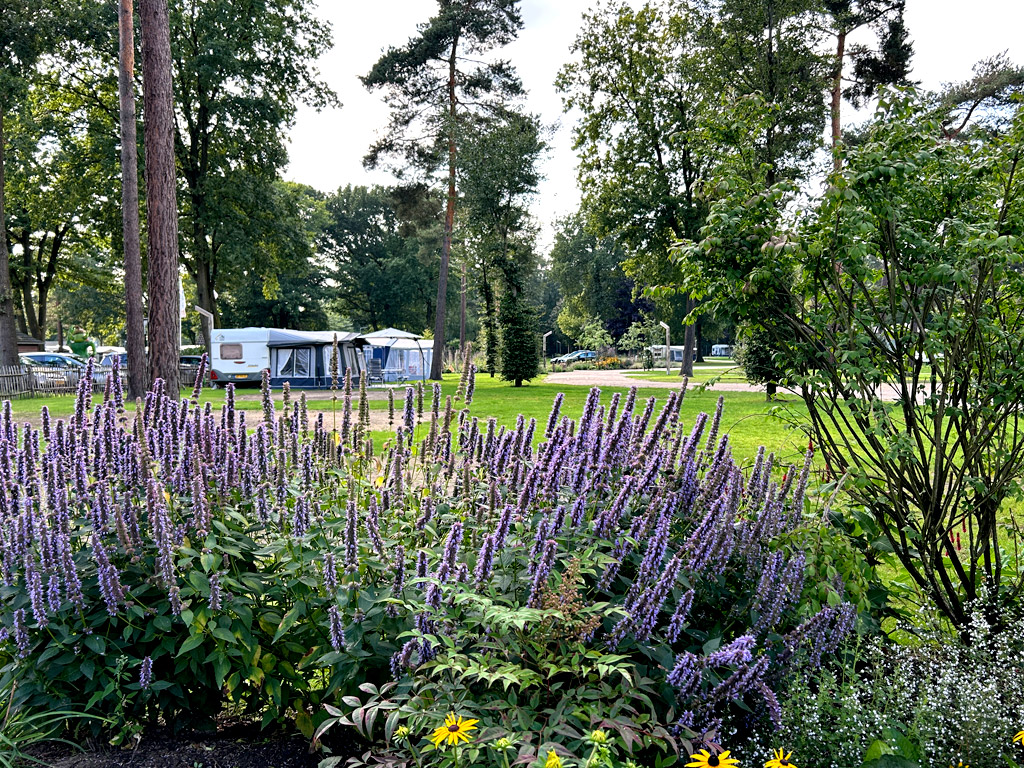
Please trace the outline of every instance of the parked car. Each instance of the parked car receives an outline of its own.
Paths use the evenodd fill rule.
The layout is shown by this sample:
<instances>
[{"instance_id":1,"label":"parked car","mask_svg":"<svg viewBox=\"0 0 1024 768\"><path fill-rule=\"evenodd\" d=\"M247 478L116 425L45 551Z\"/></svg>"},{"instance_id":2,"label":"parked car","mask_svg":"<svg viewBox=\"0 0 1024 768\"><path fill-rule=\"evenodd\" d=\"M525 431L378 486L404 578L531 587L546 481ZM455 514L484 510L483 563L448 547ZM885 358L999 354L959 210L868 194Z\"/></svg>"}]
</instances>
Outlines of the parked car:
<instances>
[{"instance_id":1,"label":"parked car","mask_svg":"<svg viewBox=\"0 0 1024 768\"><path fill-rule=\"evenodd\" d=\"M111 367L113 364L116 357L121 370L127 370L127 352L122 353L111 353L103 356L100 361L100 365L106 367Z\"/></svg>"},{"instance_id":2,"label":"parked car","mask_svg":"<svg viewBox=\"0 0 1024 768\"><path fill-rule=\"evenodd\" d=\"M79 369L53 365L35 359L24 353L19 355L20 363L29 369L34 389L56 392L64 392L73 393L77 387L80 376Z\"/></svg>"},{"instance_id":3,"label":"parked car","mask_svg":"<svg viewBox=\"0 0 1024 768\"><path fill-rule=\"evenodd\" d=\"M76 355L65 353L41 352L29 352L20 354L21 361L27 364L53 368L61 368L75 374L75 386L87 367L87 362ZM106 380L106 370L94 370L92 376L94 385L103 386Z\"/></svg>"},{"instance_id":4,"label":"parked car","mask_svg":"<svg viewBox=\"0 0 1024 768\"><path fill-rule=\"evenodd\" d=\"M578 350L573 352L551 359L551 364L569 364L578 362L596 360L598 356L597 351L587 350Z\"/></svg>"}]
</instances>

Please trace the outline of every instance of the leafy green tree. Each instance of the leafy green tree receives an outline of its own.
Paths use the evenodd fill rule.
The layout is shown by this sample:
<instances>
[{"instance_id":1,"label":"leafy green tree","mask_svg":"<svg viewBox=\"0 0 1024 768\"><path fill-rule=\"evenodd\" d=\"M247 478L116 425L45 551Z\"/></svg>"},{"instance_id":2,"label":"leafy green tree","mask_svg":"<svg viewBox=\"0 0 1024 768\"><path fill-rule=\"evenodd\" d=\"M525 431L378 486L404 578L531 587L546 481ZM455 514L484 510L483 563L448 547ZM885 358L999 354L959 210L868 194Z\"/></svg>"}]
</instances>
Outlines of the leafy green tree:
<instances>
[{"instance_id":1,"label":"leafy green tree","mask_svg":"<svg viewBox=\"0 0 1024 768\"><path fill-rule=\"evenodd\" d=\"M680 277L667 256L674 241L694 235L703 218L703 206L697 194L697 184L713 159L713 149L706 139L705 125L713 114L721 92L719 83L702 79L707 53L699 49L702 17L690 4L649 2L635 10L626 2L607 2L586 16L573 47L577 60L563 68L556 81L568 109L578 109L583 115L574 132L574 145L580 159L578 176L589 226L599 238L613 236L631 255L624 268L629 277L655 297L662 315L683 317L693 306L673 290ZM565 321L572 323L570 314L580 302L566 302ZM695 339L694 329L688 325L686 342L691 348Z\"/></svg>"},{"instance_id":2,"label":"leafy green tree","mask_svg":"<svg viewBox=\"0 0 1024 768\"><path fill-rule=\"evenodd\" d=\"M910 71L910 61L913 51L904 22L905 0L823 0L825 14L830 22L830 32L837 42L832 63L830 94L830 116L834 169L839 169L841 158L837 151L841 137L841 104L844 96L858 107L873 96L881 85L905 84ZM862 43L847 48L848 37L861 28L871 28L876 32L877 44L874 49ZM853 81L844 88L844 70L847 57L852 59Z\"/></svg>"},{"instance_id":3,"label":"leafy green tree","mask_svg":"<svg viewBox=\"0 0 1024 768\"><path fill-rule=\"evenodd\" d=\"M513 383L515 387L521 387L523 382L533 379L539 374L538 339L535 313L528 303L524 294L511 291L502 293L499 315L499 321L501 326L500 357L500 374L502 379Z\"/></svg>"},{"instance_id":4,"label":"leafy green tree","mask_svg":"<svg viewBox=\"0 0 1024 768\"><path fill-rule=\"evenodd\" d=\"M641 320L634 322L621 337L616 344L619 349L636 356L641 355L648 347L658 344L663 338L656 321L651 317L645 317Z\"/></svg>"},{"instance_id":5,"label":"leafy green tree","mask_svg":"<svg viewBox=\"0 0 1024 768\"><path fill-rule=\"evenodd\" d=\"M213 296L241 270L259 279L279 273L288 262L279 263L259 246L274 236L268 231L281 221L274 216L277 176L286 163L286 133L300 101L318 108L335 102L335 95L319 78L315 62L331 45L330 27L315 17L313 0L262 0L258 3L240 3L229 0L189 0L172 4L170 20L173 40L176 107L175 146L181 181L182 258L197 287L198 305L211 312L219 326L219 309Z\"/></svg>"},{"instance_id":6,"label":"leafy green tree","mask_svg":"<svg viewBox=\"0 0 1024 768\"><path fill-rule=\"evenodd\" d=\"M59 274L52 293L50 315L63 322L65 328L80 326L100 339L103 344L123 345L125 340L125 318L123 307L124 285L120 280L111 277L111 266L104 251L91 252L85 249L75 252L73 263Z\"/></svg>"},{"instance_id":7,"label":"leafy green tree","mask_svg":"<svg viewBox=\"0 0 1024 768\"><path fill-rule=\"evenodd\" d=\"M775 361L783 364L783 382L801 394L824 466L838 479L878 550L893 552L912 580L963 634L971 635L969 603L983 599L991 621L999 622L1001 603L1018 600L1024 581L1010 554L1020 541L1000 513L1003 502L1020 494L1024 467L1024 433L1019 404L1024 398L1024 378L1018 365L1024 350L1024 177L1018 172L1024 153L1024 110L1019 106L1006 132L988 141L951 142L945 128L949 112L942 104L890 92L880 99L881 114L859 145L848 149L844 166L812 209L791 223L784 213L797 190L787 185L764 186L735 172L713 184L715 200L700 240L682 251L691 289L704 291L710 303L762 323L786 327L791 344Z\"/></svg>"},{"instance_id":8,"label":"leafy green tree","mask_svg":"<svg viewBox=\"0 0 1024 768\"><path fill-rule=\"evenodd\" d=\"M365 161L373 168L387 156L398 160L398 174L417 173L429 180L442 171L446 177L447 195L438 279L433 358L430 379L440 380L446 333L446 310L449 266L458 194L456 185L460 126L470 117L502 110L509 101L522 95L522 85L508 61L483 61L489 52L513 41L522 25L518 0L438 0L438 14L420 26L418 35L402 47L389 49L362 80L369 90L383 90L393 113L386 135L372 147Z\"/></svg>"},{"instance_id":9,"label":"leafy green tree","mask_svg":"<svg viewBox=\"0 0 1024 768\"><path fill-rule=\"evenodd\" d=\"M260 250L270 253L272 261L282 266L279 275L263 276L255 269L241 271L227 285L224 318L231 326L259 326L313 330L322 330L328 327L327 303L331 294L327 287L328 270L313 246L317 236L325 225L327 216L321 194L311 188L298 184L278 181L274 186L275 195L271 203L276 225L263 231L264 240L254 242Z\"/></svg>"},{"instance_id":10,"label":"leafy green tree","mask_svg":"<svg viewBox=\"0 0 1024 768\"><path fill-rule=\"evenodd\" d=\"M0 364L7 365L17 364L17 331L9 259L8 235L6 229L5 159L7 140L5 133L5 122L8 115L27 91L29 80L42 56L53 49L56 41L69 32L68 21L77 18L74 4L53 0L4 0L0 5L0 123Z\"/></svg>"},{"instance_id":11,"label":"leafy green tree","mask_svg":"<svg viewBox=\"0 0 1024 768\"><path fill-rule=\"evenodd\" d=\"M740 327L738 342L735 353L736 362L743 368L747 380L752 383L766 385L766 400L773 400L777 392L778 382L786 377L785 370L778 358L779 353L785 354L779 341L785 336L779 329L765 324L751 324Z\"/></svg>"},{"instance_id":12,"label":"leafy green tree","mask_svg":"<svg viewBox=\"0 0 1024 768\"><path fill-rule=\"evenodd\" d=\"M437 197L421 187L418 191L347 186L328 196L324 202L325 215L316 238L317 249L328 264L332 277L335 308L357 327L378 330L389 326L417 330L427 327L432 314L432 289L429 241L436 232L434 225L439 204Z\"/></svg>"},{"instance_id":13,"label":"leafy green tree","mask_svg":"<svg viewBox=\"0 0 1024 768\"><path fill-rule=\"evenodd\" d=\"M588 230L584 214L576 213L557 222L554 241L551 252L551 272L565 298L566 323L577 325L583 317L598 316L613 336L620 336L646 309L650 309L650 301L641 297L634 297L634 284L622 269L628 255L612 236L599 237Z\"/></svg>"},{"instance_id":14,"label":"leafy green tree","mask_svg":"<svg viewBox=\"0 0 1024 768\"><path fill-rule=\"evenodd\" d=\"M506 336L529 332L535 345L536 318L527 323L526 287L537 268L537 261L533 246L534 230L529 212L529 202L535 193L540 177L537 166L545 147L539 120L531 115L504 110L490 116L480 118L467 125L459 165L463 195L464 249L473 260L483 301L482 329L488 370L493 375L500 358L502 371L508 369L507 350L529 348L528 339L504 342ZM506 327L502 317L514 324Z\"/></svg>"},{"instance_id":15,"label":"leafy green tree","mask_svg":"<svg viewBox=\"0 0 1024 768\"><path fill-rule=\"evenodd\" d=\"M47 337L48 299L58 278L75 271L83 251L110 257L108 220L115 211L110 196L103 192L118 185L113 116L109 108L114 96L112 81L102 69L97 73L91 65L70 66L58 61L36 75L19 107L9 121L10 148L8 152L7 183L11 203L8 207L8 236L13 247L12 279L21 329L38 339ZM78 78L73 88L64 85L70 71Z\"/></svg>"},{"instance_id":16,"label":"leafy green tree","mask_svg":"<svg viewBox=\"0 0 1024 768\"><path fill-rule=\"evenodd\" d=\"M769 108L758 126L751 149L759 161L767 165L766 179L770 185L784 178L797 179L805 174L815 152L820 146L827 113L823 97L823 84L829 83L834 61L822 53L823 34L818 23L823 4L820 0L723 0L712 13L705 15L700 34L702 51L707 54L706 70L720 86L719 92L742 96L758 94Z\"/></svg>"},{"instance_id":17,"label":"leafy green tree","mask_svg":"<svg viewBox=\"0 0 1024 768\"><path fill-rule=\"evenodd\" d=\"M604 327L600 319L596 317L586 318L580 329L576 340L579 345L584 348L599 351L612 345L612 337Z\"/></svg>"}]
</instances>

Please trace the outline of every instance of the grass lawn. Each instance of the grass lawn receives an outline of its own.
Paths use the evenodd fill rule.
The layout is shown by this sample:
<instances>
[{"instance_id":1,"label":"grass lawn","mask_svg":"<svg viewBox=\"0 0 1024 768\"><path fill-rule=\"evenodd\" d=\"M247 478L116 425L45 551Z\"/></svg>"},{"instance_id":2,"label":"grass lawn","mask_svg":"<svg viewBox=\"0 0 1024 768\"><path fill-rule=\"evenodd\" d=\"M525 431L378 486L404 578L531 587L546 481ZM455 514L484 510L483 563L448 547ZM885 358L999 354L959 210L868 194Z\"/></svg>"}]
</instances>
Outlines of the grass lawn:
<instances>
[{"instance_id":1,"label":"grass lawn","mask_svg":"<svg viewBox=\"0 0 1024 768\"><path fill-rule=\"evenodd\" d=\"M732 437L735 457L742 464L749 464L761 444L788 461L798 462L806 445L806 437L791 425L804 419L803 406L797 401L782 400L767 404L762 393L724 392L725 404L722 426ZM545 423L555 396L560 392L564 393L562 413L573 418L580 417L590 387L540 383L527 384L520 388L513 387L497 378L479 374L470 413L483 420L494 416L500 425L513 426L519 412ZM38 423L40 410L45 404L53 418L68 418L74 411L74 397L70 395L12 401L12 410L17 420ZM683 422L690 425L698 412L714 412L719 392L689 390L682 409ZM236 390L236 404L239 409L257 411L262 409L259 389L251 388ZM307 396L311 410L332 411L330 392L312 391ZM658 409L671 391L664 388L639 388L638 393L638 411L648 397L655 397ZM216 410L225 400L225 391L204 389L201 402L210 402ZM374 389L371 393L370 409L379 411L387 409L386 390ZM442 385L443 395L454 395L458 382L457 375L447 375ZM607 404L615 391L625 396L627 388L602 388L602 403ZM372 436L379 445L392 435L386 431L374 431ZM400 411L405 386L396 389L396 410ZM425 394L425 409L430 407L429 385ZM340 423L341 397L339 392L338 410ZM275 399L280 404L280 391L275 391Z\"/></svg>"},{"instance_id":2,"label":"grass lawn","mask_svg":"<svg viewBox=\"0 0 1024 768\"><path fill-rule=\"evenodd\" d=\"M701 363L694 363L694 375L690 380L697 383L703 383L712 379L724 382L737 383L747 383L746 378L742 368L731 359L722 358ZM654 368L650 371L628 372L625 374L635 379L662 382L672 382L681 380L678 364L674 364L670 373L666 373L663 366Z\"/></svg>"}]
</instances>

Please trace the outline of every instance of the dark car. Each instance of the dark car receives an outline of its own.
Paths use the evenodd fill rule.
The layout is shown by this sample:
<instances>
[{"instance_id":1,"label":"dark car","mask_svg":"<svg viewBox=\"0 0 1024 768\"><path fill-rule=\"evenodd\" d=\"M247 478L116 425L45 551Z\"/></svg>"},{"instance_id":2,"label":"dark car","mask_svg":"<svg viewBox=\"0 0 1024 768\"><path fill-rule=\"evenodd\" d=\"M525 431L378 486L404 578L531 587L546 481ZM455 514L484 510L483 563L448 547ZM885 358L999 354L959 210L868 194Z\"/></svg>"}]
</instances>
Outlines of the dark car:
<instances>
[{"instance_id":1,"label":"dark car","mask_svg":"<svg viewBox=\"0 0 1024 768\"><path fill-rule=\"evenodd\" d=\"M554 364L570 364L583 361L596 360L598 356L597 351L587 350L579 350L554 358L550 362Z\"/></svg>"}]
</instances>

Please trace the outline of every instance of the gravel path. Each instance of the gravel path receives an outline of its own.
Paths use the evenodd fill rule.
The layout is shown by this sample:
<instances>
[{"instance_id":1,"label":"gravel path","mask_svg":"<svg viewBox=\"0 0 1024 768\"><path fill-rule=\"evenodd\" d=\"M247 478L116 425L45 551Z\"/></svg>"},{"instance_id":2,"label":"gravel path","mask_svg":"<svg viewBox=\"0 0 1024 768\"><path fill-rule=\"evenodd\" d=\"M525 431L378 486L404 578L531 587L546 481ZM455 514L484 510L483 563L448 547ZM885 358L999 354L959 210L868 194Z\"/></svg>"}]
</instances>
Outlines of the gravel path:
<instances>
[{"instance_id":1,"label":"gravel path","mask_svg":"<svg viewBox=\"0 0 1024 768\"><path fill-rule=\"evenodd\" d=\"M551 373L546 376L545 383L570 386L629 387L677 389L682 383L681 376L678 382L654 381L627 375L634 371L612 370L578 370ZM712 388L717 391L764 392L763 386L737 382L719 382Z\"/></svg>"}]
</instances>

